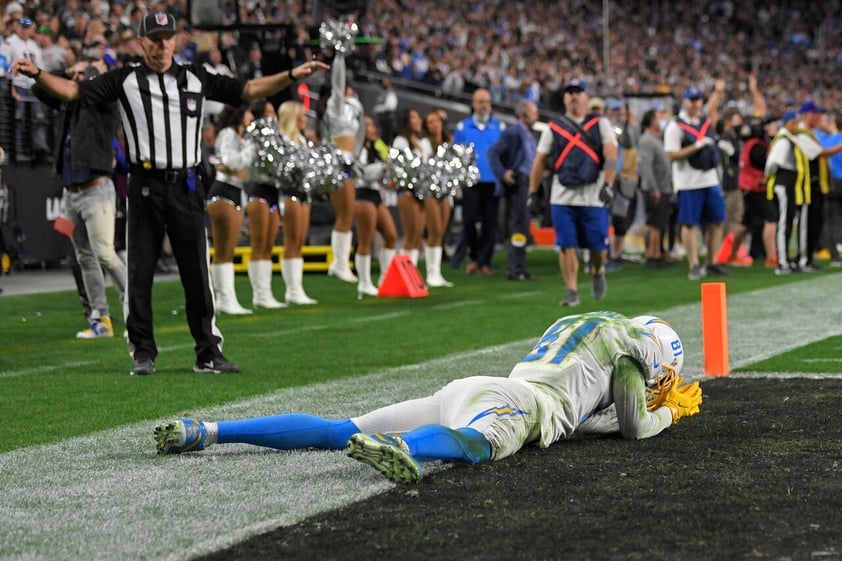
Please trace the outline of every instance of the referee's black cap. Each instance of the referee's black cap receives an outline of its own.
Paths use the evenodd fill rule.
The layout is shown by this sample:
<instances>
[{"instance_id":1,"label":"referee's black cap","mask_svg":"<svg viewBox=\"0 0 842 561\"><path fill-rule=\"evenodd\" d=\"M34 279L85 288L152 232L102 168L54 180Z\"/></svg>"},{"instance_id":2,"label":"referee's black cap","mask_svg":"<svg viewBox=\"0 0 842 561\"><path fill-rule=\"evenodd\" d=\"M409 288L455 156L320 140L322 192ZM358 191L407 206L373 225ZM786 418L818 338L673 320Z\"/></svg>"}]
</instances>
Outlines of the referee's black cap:
<instances>
[{"instance_id":1,"label":"referee's black cap","mask_svg":"<svg viewBox=\"0 0 842 561\"><path fill-rule=\"evenodd\" d=\"M176 22L174 17L168 13L160 12L146 15L139 29L139 36L145 37L160 33L176 34Z\"/></svg>"}]
</instances>

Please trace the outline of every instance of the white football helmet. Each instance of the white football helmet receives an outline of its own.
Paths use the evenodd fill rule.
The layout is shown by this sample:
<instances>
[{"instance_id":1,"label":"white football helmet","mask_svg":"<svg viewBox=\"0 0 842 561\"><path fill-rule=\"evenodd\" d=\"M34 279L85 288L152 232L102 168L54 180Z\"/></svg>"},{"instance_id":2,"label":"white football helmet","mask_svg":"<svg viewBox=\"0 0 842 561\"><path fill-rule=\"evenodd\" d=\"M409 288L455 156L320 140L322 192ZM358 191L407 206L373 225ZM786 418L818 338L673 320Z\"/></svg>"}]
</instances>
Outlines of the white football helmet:
<instances>
[{"instance_id":1,"label":"white football helmet","mask_svg":"<svg viewBox=\"0 0 842 561\"><path fill-rule=\"evenodd\" d=\"M682 343L677 333L674 329L667 321L657 317L649 315L644 315L632 318L632 322L648 330L658 339L661 349L661 363L670 367L675 371L676 375L680 375L683 366L684 358L684 352ZM648 385L652 384L647 381Z\"/></svg>"}]
</instances>

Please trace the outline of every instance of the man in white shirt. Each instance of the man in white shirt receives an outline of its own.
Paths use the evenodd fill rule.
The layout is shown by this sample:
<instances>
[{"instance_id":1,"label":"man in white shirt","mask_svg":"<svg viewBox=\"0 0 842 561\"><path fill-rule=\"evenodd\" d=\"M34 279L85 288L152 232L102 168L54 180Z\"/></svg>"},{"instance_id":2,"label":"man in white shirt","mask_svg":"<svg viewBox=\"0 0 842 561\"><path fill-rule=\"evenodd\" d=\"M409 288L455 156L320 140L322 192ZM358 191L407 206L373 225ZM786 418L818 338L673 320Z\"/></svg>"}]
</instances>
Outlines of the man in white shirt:
<instances>
[{"instance_id":1,"label":"man in white shirt","mask_svg":"<svg viewBox=\"0 0 842 561\"><path fill-rule=\"evenodd\" d=\"M15 116L16 124L15 131L16 141L15 160L20 161L30 161L38 154L45 154L50 151L47 142L47 132L44 107L31 91L35 79L19 74L12 77L12 96L15 101ZM30 60L40 67L43 63L40 46L31 38L34 32L34 23L30 18L20 17L13 26L12 32L6 39L3 46L3 51L9 61L14 61L23 58Z\"/></svg>"},{"instance_id":2,"label":"man in white shirt","mask_svg":"<svg viewBox=\"0 0 842 561\"><path fill-rule=\"evenodd\" d=\"M611 200L611 189L618 172L618 145L612 124L607 118L588 113L588 99L585 82L575 79L567 83L564 90L564 103L567 111L566 116L551 121L540 137L530 175L529 193L533 194L537 192L548 164L552 169L552 184L550 198L553 226L555 230L557 243L560 247L559 264L567 290L566 297L559 302L561 306L576 306L580 304L578 289L578 276L579 264L577 250L580 246L591 251L592 296L597 301L605 296L607 289L604 266L607 259L609 224L609 207Z\"/></svg>"},{"instance_id":3,"label":"man in white shirt","mask_svg":"<svg viewBox=\"0 0 842 561\"><path fill-rule=\"evenodd\" d=\"M697 280L709 275L730 276L732 272L714 263L722 241L725 216L725 202L721 187L717 168L720 162L720 156L715 143L713 127L714 116L709 120L703 115L703 95L699 89L690 86L684 93L681 112L667 124L664 134L664 147L672 166L672 182L678 197L678 221L681 226L681 239L687 255L689 268L688 279ZM707 247L706 266L701 266L699 258L699 229L704 227L704 236ZM709 103L713 111L724 88L723 81L717 81L716 90Z\"/></svg>"},{"instance_id":4,"label":"man in white shirt","mask_svg":"<svg viewBox=\"0 0 842 561\"><path fill-rule=\"evenodd\" d=\"M234 77L234 73L227 65L223 63L221 51L217 48L213 46L208 52L209 59L202 65L211 73L230 77ZM226 105L222 103L210 100L205 101L205 116L213 122Z\"/></svg>"}]
</instances>

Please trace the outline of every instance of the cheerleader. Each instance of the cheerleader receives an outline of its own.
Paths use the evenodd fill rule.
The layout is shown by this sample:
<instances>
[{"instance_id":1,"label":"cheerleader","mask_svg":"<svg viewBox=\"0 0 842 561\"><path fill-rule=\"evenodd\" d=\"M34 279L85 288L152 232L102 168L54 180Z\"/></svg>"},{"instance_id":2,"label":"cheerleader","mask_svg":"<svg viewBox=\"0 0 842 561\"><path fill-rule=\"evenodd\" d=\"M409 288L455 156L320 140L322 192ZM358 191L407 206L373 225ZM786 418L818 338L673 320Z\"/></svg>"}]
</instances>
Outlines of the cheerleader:
<instances>
[{"instance_id":1,"label":"cheerleader","mask_svg":"<svg viewBox=\"0 0 842 561\"><path fill-rule=\"evenodd\" d=\"M341 189L331 192L330 197L336 212L336 218L331 237L331 243L333 258L327 273L349 283L357 282L357 278L350 269L350 257L355 200L355 181L354 160L363 143L365 135L364 110L352 87L346 84L346 68L344 54L337 49L331 67L331 82L320 90L317 111L319 121L320 137L332 141L344 154L347 177Z\"/></svg>"},{"instance_id":2,"label":"cheerleader","mask_svg":"<svg viewBox=\"0 0 842 561\"><path fill-rule=\"evenodd\" d=\"M284 303L277 301L272 294L272 254L279 229L280 220L278 191L276 178L263 175L255 165L251 169L252 181L246 185L246 190L249 195L247 209L250 237L251 257L247 267L253 295L252 303L255 308L259 307L273 309L287 307ZM274 107L265 98L252 103L252 113L259 119L274 121L277 117Z\"/></svg>"},{"instance_id":3,"label":"cheerleader","mask_svg":"<svg viewBox=\"0 0 842 561\"><path fill-rule=\"evenodd\" d=\"M409 255L413 264L417 265L425 223L425 217L423 195L425 186L417 186L416 190L406 190L399 194L397 204L403 230L403 238L402 249L403 253ZM399 126L398 133L392 144L393 148L403 151L410 150L417 156L426 159L432 155L432 148L428 139L423 136L423 122L419 112L414 109L409 109L403 113Z\"/></svg>"},{"instance_id":4,"label":"cheerleader","mask_svg":"<svg viewBox=\"0 0 842 561\"><path fill-rule=\"evenodd\" d=\"M431 287L452 287L453 283L445 280L441 272L441 266L445 233L450 220L452 206L449 195L445 197L427 196L424 201L424 212L426 220L427 235L425 249L426 275L426 284ZM430 144L432 153L435 153L439 146L450 141L445 130L444 122L440 111L434 110L424 117L424 135Z\"/></svg>"},{"instance_id":5,"label":"cheerleader","mask_svg":"<svg viewBox=\"0 0 842 561\"><path fill-rule=\"evenodd\" d=\"M311 210L311 197L300 188L285 189L285 196L283 218L284 238L284 254L282 264L282 273L286 287L285 298L287 304L309 305L317 304L317 300L310 298L303 289L303 262L302 251L308 232ZM295 101L287 101L281 104L278 111L279 133L295 144L302 145L307 142L303 134L307 124L307 118L303 104Z\"/></svg>"},{"instance_id":6,"label":"cheerleader","mask_svg":"<svg viewBox=\"0 0 842 561\"><path fill-rule=\"evenodd\" d=\"M218 162L215 179L208 193L207 212L211 220L214 255L212 270L212 277L216 298L216 311L226 314L251 314L251 310L243 308L239 303L236 297L233 258L243 221L242 199L244 182L249 168L256 156L256 147L251 143L243 139L243 131L253 119L253 115L247 107L226 106L217 119L215 151Z\"/></svg>"},{"instance_id":7,"label":"cheerleader","mask_svg":"<svg viewBox=\"0 0 842 561\"><path fill-rule=\"evenodd\" d=\"M395 253L397 237L396 227L390 211L383 201L381 195L383 174L389 147L380 139L379 130L372 118L367 116L365 120L366 130L365 142L359 154L358 162L362 172L357 179L355 213L358 242L355 258L355 266L358 278L358 298L364 295L377 296L378 289L371 280L371 248L375 231L379 231L383 239L383 247L380 258L381 275L384 275Z\"/></svg>"}]
</instances>

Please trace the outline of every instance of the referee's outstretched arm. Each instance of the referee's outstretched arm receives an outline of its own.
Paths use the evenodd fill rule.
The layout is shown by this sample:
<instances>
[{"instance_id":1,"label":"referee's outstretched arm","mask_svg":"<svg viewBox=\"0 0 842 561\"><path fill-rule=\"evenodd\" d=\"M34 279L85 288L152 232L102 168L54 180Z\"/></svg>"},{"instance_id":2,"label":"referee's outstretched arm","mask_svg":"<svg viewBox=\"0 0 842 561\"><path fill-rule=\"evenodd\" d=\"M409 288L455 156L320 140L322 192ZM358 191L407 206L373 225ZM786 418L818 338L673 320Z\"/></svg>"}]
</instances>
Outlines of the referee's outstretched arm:
<instances>
[{"instance_id":1,"label":"referee's outstretched arm","mask_svg":"<svg viewBox=\"0 0 842 561\"><path fill-rule=\"evenodd\" d=\"M308 77L316 72L329 69L329 65L321 61L311 61L285 71L268 76L253 79L246 82L242 95L243 100L253 100L271 96L301 79ZM31 61L25 58L20 58L14 62L10 68L12 75L22 74L34 78L38 84L48 91L55 97L65 101L72 101L80 98L80 91L77 82L72 80L44 72Z\"/></svg>"},{"instance_id":2,"label":"referee's outstretched arm","mask_svg":"<svg viewBox=\"0 0 842 561\"><path fill-rule=\"evenodd\" d=\"M294 68L278 73L249 80L245 85L242 96L244 100L254 100L269 97L286 88L298 80L311 76L315 72L329 69L329 65L323 62L314 60L310 62L302 64Z\"/></svg>"},{"instance_id":3,"label":"referee's outstretched arm","mask_svg":"<svg viewBox=\"0 0 842 561\"><path fill-rule=\"evenodd\" d=\"M15 61L10 68L10 73L15 76L19 74L34 78L37 83L57 98L66 101L72 101L79 98L79 92L78 83L72 80L48 73L44 72L31 61L25 58L20 58Z\"/></svg>"}]
</instances>

